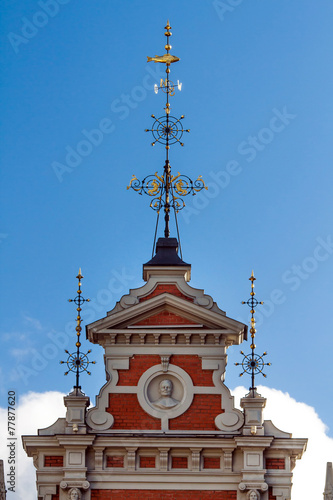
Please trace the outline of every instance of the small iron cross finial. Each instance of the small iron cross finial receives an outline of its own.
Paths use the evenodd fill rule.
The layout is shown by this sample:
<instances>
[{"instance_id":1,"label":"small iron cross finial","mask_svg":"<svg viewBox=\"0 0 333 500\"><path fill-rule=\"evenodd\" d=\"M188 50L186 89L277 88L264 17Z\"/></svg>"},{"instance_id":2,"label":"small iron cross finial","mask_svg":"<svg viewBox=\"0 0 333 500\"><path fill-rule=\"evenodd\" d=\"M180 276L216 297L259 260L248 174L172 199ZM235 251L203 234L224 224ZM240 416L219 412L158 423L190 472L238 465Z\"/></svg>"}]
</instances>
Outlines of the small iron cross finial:
<instances>
[{"instance_id":1,"label":"small iron cross finial","mask_svg":"<svg viewBox=\"0 0 333 500\"><path fill-rule=\"evenodd\" d=\"M92 374L87 370L89 363L95 364L95 361L89 361L88 354L92 351L88 349L87 353L82 353L80 350L81 344L80 340L81 330L82 332L81 323L82 322L81 315L82 305L86 302L91 300L83 298L82 294L81 285L81 281L83 277L81 273L81 267L77 276L76 277L78 280L78 285L77 296L73 299L67 300L70 302L74 302L77 306L77 315L76 319L77 323L76 330L77 339L76 344L76 352L71 353L67 350L64 351L69 355L66 361L60 361L60 365L66 363L69 371L64 372L67 376L70 371L76 373L76 384L74 387L77 396L82 387L79 384L79 377L81 372L86 371L90 375Z\"/></svg>"},{"instance_id":2,"label":"small iron cross finial","mask_svg":"<svg viewBox=\"0 0 333 500\"><path fill-rule=\"evenodd\" d=\"M264 363L263 357L267 355L267 352L264 352L261 356L255 353L255 335L256 333L254 313L255 315L255 307L264 303L258 301L255 297L254 286L255 288L254 282L256 279L252 270L251 276L249 279L251 282L251 287L250 298L246 302L242 300L242 304L246 304L250 307L251 319L250 318L251 326L250 330L251 336L251 353L246 355L243 351L239 351L243 355L243 359L241 363L235 363L236 366L242 365L243 371L240 375L241 377L245 373L251 374L251 386L249 390L252 394L254 396L256 390L255 383L255 375L261 373L265 378L266 376L263 372L264 366L271 366L271 363Z\"/></svg>"},{"instance_id":3,"label":"small iron cross finial","mask_svg":"<svg viewBox=\"0 0 333 500\"><path fill-rule=\"evenodd\" d=\"M190 129L184 129L182 123L184 116L182 114L179 119L170 114L171 109L169 100L175 93L175 89L181 90L182 86L178 79L177 85L169 79L170 69L171 64L181 60L177 57L169 53L172 47L170 44L171 28L169 21L165 27L165 35L167 38L165 46L166 53L161 56L147 57L148 62L152 61L156 63L161 63L166 65L166 78L160 80L159 85L155 84L154 89L156 95L160 90L166 95L166 103L164 109L165 115L157 118L153 113L151 116L154 120L153 124L151 129L145 129L146 132L151 132L153 136L152 146L158 143L165 146L166 154L166 158L162 175L154 174L146 176L141 182L134 174L127 188L131 188L140 194L146 194L153 198L149 206L157 212L159 218L160 209L164 209L165 228L164 235L167 239L170 235L169 221L171 208L175 214L175 219L178 212L186 206L182 198L190 194L195 195L203 189L208 189L200 175L194 182L188 176L179 174L172 176L169 155L170 146L177 143L183 146L182 138L185 132L190 132ZM178 230L177 220L176 218L177 232Z\"/></svg>"}]
</instances>

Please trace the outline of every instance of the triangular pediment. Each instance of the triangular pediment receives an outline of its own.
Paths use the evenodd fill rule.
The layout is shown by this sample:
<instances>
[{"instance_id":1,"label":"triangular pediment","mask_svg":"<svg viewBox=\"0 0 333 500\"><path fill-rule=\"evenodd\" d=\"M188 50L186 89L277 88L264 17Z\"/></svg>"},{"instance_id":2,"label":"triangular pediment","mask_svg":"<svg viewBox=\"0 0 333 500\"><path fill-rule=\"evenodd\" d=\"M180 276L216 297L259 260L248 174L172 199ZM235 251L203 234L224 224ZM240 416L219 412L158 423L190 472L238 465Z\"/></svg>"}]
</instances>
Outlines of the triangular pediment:
<instances>
[{"instance_id":1,"label":"triangular pediment","mask_svg":"<svg viewBox=\"0 0 333 500\"><path fill-rule=\"evenodd\" d=\"M246 325L230 318L223 314L203 307L168 293L162 293L146 301L140 302L129 308L120 310L87 326L87 336L93 343L98 343L103 339L104 344L108 336L114 337L115 334L124 335L127 341L132 334L142 335L144 331L154 330L154 336L158 331L175 330L181 330L186 336L197 334L202 337L210 332L221 340L222 336L230 344L239 344L246 336Z\"/></svg>"}]
</instances>

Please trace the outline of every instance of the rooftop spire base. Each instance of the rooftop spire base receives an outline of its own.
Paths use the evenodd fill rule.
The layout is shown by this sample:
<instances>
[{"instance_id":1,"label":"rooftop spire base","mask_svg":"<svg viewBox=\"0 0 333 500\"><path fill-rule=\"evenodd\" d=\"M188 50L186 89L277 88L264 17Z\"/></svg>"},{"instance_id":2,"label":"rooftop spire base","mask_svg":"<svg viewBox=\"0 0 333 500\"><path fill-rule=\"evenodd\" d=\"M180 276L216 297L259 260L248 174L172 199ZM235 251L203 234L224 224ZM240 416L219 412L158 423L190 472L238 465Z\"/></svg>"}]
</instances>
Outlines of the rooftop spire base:
<instances>
[{"instance_id":1,"label":"rooftop spire base","mask_svg":"<svg viewBox=\"0 0 333 500\"><path fill-rule=\"evenodd\" d=\"M178 254L178 242L176 238L159 238L156 245L156 254L152 259L143 265L143 278L146 282L152 274L165 274L165 272L173 274L184 274L186 281L190 281L191 265L183 261Z\"/></svg>"}]
</instances>

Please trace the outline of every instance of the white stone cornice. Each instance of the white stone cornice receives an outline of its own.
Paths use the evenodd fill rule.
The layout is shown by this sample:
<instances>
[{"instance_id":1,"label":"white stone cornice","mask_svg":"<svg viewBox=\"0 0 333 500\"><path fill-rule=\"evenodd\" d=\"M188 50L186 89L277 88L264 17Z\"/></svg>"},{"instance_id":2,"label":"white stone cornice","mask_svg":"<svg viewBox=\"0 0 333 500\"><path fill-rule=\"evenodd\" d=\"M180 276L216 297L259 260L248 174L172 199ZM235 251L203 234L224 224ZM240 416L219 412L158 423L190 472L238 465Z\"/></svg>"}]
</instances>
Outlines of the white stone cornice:
<instances>
[{"instance_id":1,"label":"white stone cornice","mask_svg":"<svg viewBox=\"0 0 333 500\"><path fill-rule=\"evenodd\" d=\"M30 458L34 452L35 452L37 448L58 448L58 441L56 436L41 436L35 435L37 436L22 436L23 447Z\"/></svg>"},{"instance_id":2,"label":"white stone cornice","mask_svg":"<svg viewBox=\"0 0 333 500\"><path fill-rule=\"evenodd\" d=\"M295 456L298 459L300 459L305 451L306 451L307 445L308 440L300 438L292 438L288 439L282 438L274 438L270 450L274 451L275 450L283 450L291 456Z\"/></svg>"},{"instance_id":3,"label":"white stone cornice","mask_svg":"<svg viewBox=\"0 0 333 500\"><path fill-rule=\"evenodd\" d=\"M94 435L78 435L72 434L74 435L70 435L56 436L57 442L62 446L68 449L68 448L72 447L76 448L77 447L86 447L90 446L94 443L95 437Z\"/></svg>"},{"instance_id":4,"label":"white stone cornice","mask_svg":"<svg viewBox=\"0 0 333 500\"><path fill-rule=\"evenodd\" d=\"M271 444L274 438L269 436L237 436L234 438L237 445L237 446L243 449L253 448L263 450L266 448L270 447Z\"/></svg>"}]
</instances>

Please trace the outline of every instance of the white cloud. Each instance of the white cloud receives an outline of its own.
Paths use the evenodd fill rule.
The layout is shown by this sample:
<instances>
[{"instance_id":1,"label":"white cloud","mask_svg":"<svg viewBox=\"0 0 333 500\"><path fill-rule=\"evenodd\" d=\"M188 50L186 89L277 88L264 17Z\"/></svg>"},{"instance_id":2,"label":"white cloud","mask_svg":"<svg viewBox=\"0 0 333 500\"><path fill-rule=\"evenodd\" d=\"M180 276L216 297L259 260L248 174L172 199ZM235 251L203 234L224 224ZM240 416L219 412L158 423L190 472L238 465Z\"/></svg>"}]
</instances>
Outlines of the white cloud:
<instances>
[{"instance_id":1,"label":"white cloud","mask_svg":"<svg viewBox=\"0 0 333 500\"><path fill-rule=\"evenodd\" d=\"M327 428L313 408L292 398L286 393L265 387L258 387L258 391L268 399L264 414L265 420L272 420L275 426L286 432L292 432L294 437L309 438L307 450L300 461L296 462L293 481L292 500L302 500L310 498L322 498L325 480L326 462L333 461L333 439L326 435ZM17 430L18 468L17 491L15 496L9 493L8 500L12 498L19 500L36 500L36 472L31 459L26 456L21 443L21 435L36 435L37 429L47 427L53 423L60 417L65 416L65 408L63 402L63 394L56 392L37 393L29 392L21 397L17 409ZM0 427L2 435L7 436L7 408L0 408ZM0 443L0 458L4 459L5 470L7 470L7 440L3 439ZM243 387L237 387L233 392L236 404L248 391Z\"/></svg>"},{"instance_id":2,"label":"white cloud","mask_svg":"<svg viewBox=\"0 0 333 500\"><path fill-rule=\"evenodd\" d=\"M1 341L4 342L16 343L20 342L27 341L27 336L25 333L17 332L3 332L1 335Z\"/></svg>"},{"instance_id":3,"label":"white cloud","mask_svg":"<svg viewBox=\"0 0 333 500\"><path fill-rule=\"evenodd\" d=\"M23 319L25 323L30 325L34 328L38 330L42 330L42 326L40 321L39 320L28 315L29 314L22 313Z\"/></svg>"},{"instance_id":4,"label":"white cloud","mask_svg":"<svg viewBox=\"0 0 333 500\"><path fill-rule=\"evenodd\" d=\"M56 421L58 417L65 417L65 409L63 401L64 394L57 392L38 393L30 392L20 397L18 406L16 405L17 451L17 471L16 490L15 494L8 492L7 495L8 500L36 500L36 470L32 462L32 458L28 458L23 449L21 435L35 435L38 429L47 427ZM5 475L8 471L8 466L7 462L8 456L7 439L2 439L0 443L0 458L4 460ZM7 437L7 408L0 408L0 423L1 435Z\"/></svg>"},{"instance_id":5,"label":"white cloud","mask_svg":"<svg viewBox=\"0 0 333 500\"><path fill-rule=\"evenodd\" d=\"M301 402L298 402L287 393L284 393L278 390L262 386L258 386L258 392L268 400L264 412L264 420L272 420L273 424L283 431L292 433L293 437L300 438L308 438L308 442L307 449L301 460L296 460L296 466L293 472L293 477L292 500L321 499L323 494L325 484L326 464L328 461L333 462L333 439L326 434L327 430L327 426L323 423L313 407ZM238 406L239 399L243 397L249 391L244 387L238 387L231 392L235 397L235 402Z\"/></svg>"},{"instance_id":6,"label":"white cloud","mask_svg":"<svg viewBox=\"0 0 333 500\"><path fill-rule=\"evenodd\" d=\"M16 362L20 362L25 358L32 355L34 351L32 348L28 347L29 348L14 348L10 350L10 354L15 358L16 358Z\"/></svg>"}]
</instances>

